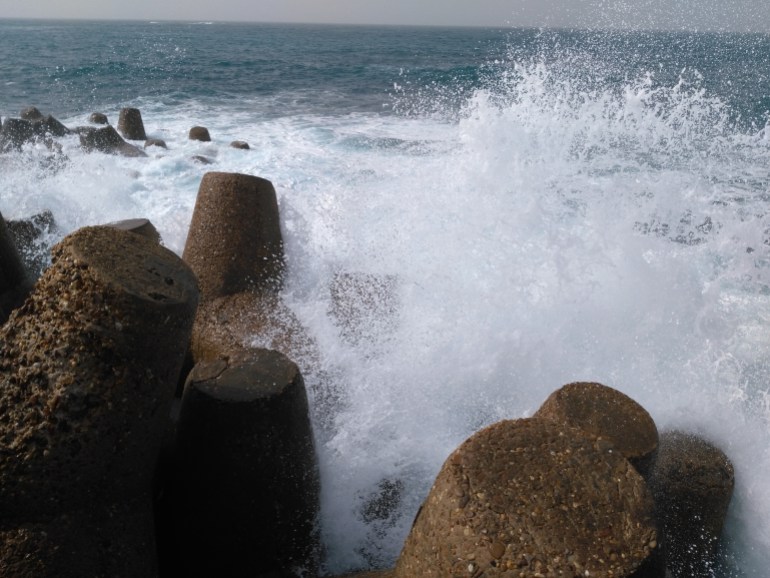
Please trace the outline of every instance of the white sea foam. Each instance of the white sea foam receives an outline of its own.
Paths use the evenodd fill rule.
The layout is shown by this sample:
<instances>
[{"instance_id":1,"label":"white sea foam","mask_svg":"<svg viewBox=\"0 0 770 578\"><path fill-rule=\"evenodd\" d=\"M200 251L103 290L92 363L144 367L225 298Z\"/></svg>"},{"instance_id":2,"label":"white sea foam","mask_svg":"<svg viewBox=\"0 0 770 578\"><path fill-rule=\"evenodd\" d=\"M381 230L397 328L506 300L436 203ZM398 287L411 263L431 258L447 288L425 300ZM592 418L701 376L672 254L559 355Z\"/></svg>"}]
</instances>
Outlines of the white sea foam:
<instances>
[{"instance_id":1,"label":"white sea foam","mask_svg":"<svg viewBox=\"0 0 770 578\"><path fill-rule=\"evenodd\" d=\"M476 429L495 420L531 415L551 391L572 380L597 380L626 392L649 410L661 429L680 427L698 431L721 446L736 464L737 489L727 524L737 575L759 576L770 562L770 372L767 336L770 300L767 192L768 143L763 130L753 134L732 129L723 106L690 82L656 89L649 79L628 82L623 91L585 91L541 64L508 68L499 86L473 94L457 122L437 118L360 115L263 117L264 102L241 102L216 110L193 104L172 108L153 102L140 103L148 135L165 139L170 149L151 148L147 160L81 153L74 138L64 141L69 162L55 173L33 161L44 152L34 149L1 160L4 179L0 210L9 219L51 208L64 233L88 224L142 216L151 218L170 248L181 254L201 175L208 170L244 172L270 178L278 192L290 271L285 297L321 346L324 369L343 390L336 407L320 404L318 368L306 367L323 477L323 530L330 572L392 563L432 480L448 453ZM340 270L395 277L398 308L390 320L368 320L360 340L345 339L331 314L330 286ZM213 143L187 141L187 130L196 123L209 127ZM397 496L393 510L372 508L378 494ZM248 140L253 150L241 151L227 146L232 139ZM195 163L193 154L214 159L211 167ZM85 117L65 120L71 126L85 122Z\"/></svg>"}]
</instances>

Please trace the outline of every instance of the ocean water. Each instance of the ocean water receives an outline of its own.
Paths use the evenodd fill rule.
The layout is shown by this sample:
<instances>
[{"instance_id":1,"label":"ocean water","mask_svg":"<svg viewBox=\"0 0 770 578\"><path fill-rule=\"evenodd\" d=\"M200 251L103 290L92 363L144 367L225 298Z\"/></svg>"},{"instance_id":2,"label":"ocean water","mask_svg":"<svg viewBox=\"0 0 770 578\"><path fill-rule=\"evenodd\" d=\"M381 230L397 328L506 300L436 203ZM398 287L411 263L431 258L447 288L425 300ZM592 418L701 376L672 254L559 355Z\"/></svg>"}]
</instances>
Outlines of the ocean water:
<instances>
[{"instance_id":1,"label":"ocean water","mask_svg":"<svg viewBox=\"0 0 770 578\"><path fill-rule=\"evenodd\" d=\"M397 27L393 28L160 22L61 22L0 20L0 116L15 116L29 104L73 127L85 124L91 111L105 112L114 125L121 107L139 107L148 135L169 143L140 160L82 152L75 137L61 139L64 156L52 163L42 144L0 156L0 213L11 220L51 209L59 226L51 242L81 226L137 217L151 218L169 248L181 254L201 177L208 170L243 172L270 179L278 192L289 270L284 298L320 345L321 360L297 360L307 379L322 475L322 528L328 573L393 565L416 512L446 456L476 429L500 419L530 416L553 390L573 380L595 380L622 390L646 407L662 430L676 427L698 432L719 445L734 461L737 486L727 522L724 561L715 576L762 577L770 566L770 305L770 78L770 35ZM340 272L381 280L388 301L346 330L335 317L332 290ZM212 143L188 142L186 133L193 124L209 127ZM320 375L332 376L338 393L331 404ZM249 152L228 147L236 138L251 143ZM194 154L213 159L208 167L192 160Z\"/></svg>"}]
</instances>

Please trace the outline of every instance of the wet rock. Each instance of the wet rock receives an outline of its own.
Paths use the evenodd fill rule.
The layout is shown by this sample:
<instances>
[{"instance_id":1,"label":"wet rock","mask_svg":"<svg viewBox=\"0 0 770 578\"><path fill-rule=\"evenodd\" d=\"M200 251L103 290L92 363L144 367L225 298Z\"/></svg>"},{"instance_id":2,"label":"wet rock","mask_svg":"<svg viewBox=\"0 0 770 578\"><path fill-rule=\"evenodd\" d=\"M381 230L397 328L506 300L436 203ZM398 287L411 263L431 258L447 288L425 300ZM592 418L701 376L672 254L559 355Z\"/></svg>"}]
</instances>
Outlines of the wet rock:
<instances>
[{"instance_id":1,"label":"wet rock","mask_svg":"<svg viewBox=\"0 0 770 578\"><path fill-rule=\"evenodd\" d=\"M635 466L641 474L645 475L654 456L658 443L657 427L648 412L641 406L629 397L617 390L598 383L584 382L576 382L564 386L552 394L542 405L534 416L582 429L589 434L611 445Z\"/></svg>"},{"instance_id":2,"label":"wet rock","mask_svg":"<svg viewBox=\"0 0 770 578\"><path fill-rule=\"evenodd\" d=\"M191 161L204 165L210 165L214 163L215 162L211 159L205 156L201 155L195 155L191 157Z\"/></svg>"},{"instance_id":3,"label":"wet rock","mask_svg":"<svg viewBox=\"0 0 770 578\"><path fill-rule=\"evenodd\" d=\"M25 120L32 121L38 121L43 119L43 116L39 109L33 106L29 106L21 110L20 114L20 118Z\"/></svg>"},{"instance_id":4,"label":"wet rock","mask_svg":"<svg viewBox=\"0 0 770 578\"><path fill-rule=\"evenodd\" d=\"M94 112L89 116L89 120L92 124L105 125L109 124L107 116L103 113L98 112Z\"/></svg>"},{"instance_id":5,"label":"wet rock","mask_svg":"<svg viewBox=\"0 0 770 578\"><path fill-rule=\"evenodd\" d=\"M206 127L198 126L193 126L189 131L188 136L189 140L194 140L204 142L210 142L211 140L209 132Z\"/></svg>"},{"instance_id":6,"label":"wet rock","mask_svg":"<svg viewBox=\"0 0 770 578\"><path fill-rule=\"evenodd\" d=\"M5 323L14 308L18 307L23 302L31 287L32 280L22 261L11 233L4 220L0 214L0 324Z\"/></svg>"},{"instance_id":7,"label":"wet rock","mask_svg":"<svg viewBox=\"0 0 770 578\"><path fill-rule=\"evenodd\" d=\"M50 263L50 252L53 244L52 240L57 233L58 229L53 214L47 210L25 219L7 221L8 230L18 250L26 270L32 279L37 279Z\"/></svg>"},{"instance_id":8,"label":"wet rock","mask_svg":"<svg viewBox=\"0 0 770 578\"><path fill-rule=\"evenodd\" d=\"M319 539L315 524L319 505L319 482L304 382L296 365L283 355L275 351L256 349L229 359L198 363L189 376L182 401L177 433L176 456L175 513L180 560L186 565L184 576L206 576L251 577L273 572L278 576L299 576L295 568L303 568L308 575L314 575L318 565Z\"/></svg>"},{"instance_id":9,"label":"wet rock","mask_svg":"<svg viewBox=\"0 0 770 578\"><path fill-rule=\"evenodd\" d=\"M667 566L675 578L712 576L717 563L717 551L725 519L735 484L734 469L728 457L717 447L696 435L680 431L672 431L661 434L658 454L651 470L649 485L654 496L665 542Z\"/></svg>"},{"instance_id":10,"label":"wet rock","mask_svg":"<svg viewBox=\"0 0 770 578\"><path fill-rule=\"evenodd\" d=\"M151 520L152 477L197 304L198 291L194 275L176 255L145 237L107 227L88 227L75 232L53 248L53 260L24 304L15 311L0 332L0 524L6 543L13 542L11 561L0 559L0 568L13 563L18 570L14 575L47 577L117 575L108 561L117 549L137 555L124 567L144 569L132 575L153 576L155 563L151 524L136 522L141 531L127 533L118 517L135 515L142 520ZM12 552L29 552L23 561ZM91 563L99 565L99 571L92 571Z\"/></svg>"},{"instance_id":11,"label":"wet rock","mask_svg":"<svg viewBox=\"0 0 770 578\"><path fill-rule=\"evenodd\" d=\"M153 224L148 219L140 218L138 219L130 219L109 223L104 226L107 226L141 235L157 243L161 244L161 236Z\"/></svg>"},{"instance_id":12,"label":"wet rock","mask_svg":"<svg viewBox=\"0 0 770 578\"><path fill-rule=\"evenodd\" d=\"M183 256L200 281L202 299L207 300L244 291L277 292L281 287L284 266L283 243L281 235L276 194L271 182L258 177L234 173L210 172L204 175L201 181Z\"/></svg>"},{"instance_id":13,"label":"wet rock","mask_svg":"<svg viewBox=\"0 0 770 578\"><path fill-rule=\"evenodd\" d=\"M579 430L540 419L523 419L498 422L476 433L459 447L446 461L418 514L399 558L395 571L396 578L435 577L571 576L662 577L664 573L658 558L658 537L651 496L642 477L619 453L596 447L595 441Z\"/></svg>"},{"instance_id":14,"label":"wet rock","mask_svg":"<svg viewBox=\"0 0 770 578\"><path fill-rule=\"evenodd\" d=\"M142 150L135 146L126 142L114 128L110 126L106 126L102 128L86 127L80 127L78 131L81 145L86 151L97 151L109 154L118 154L128 157L141 157L148 156Z\"/></svg>"},{"instance_id":15,"label":"wet rock","mask_svg":"<svg viewBox=\"0 0 770 578\"><path fill-rule=\"evenodd\" d=\"M7 152L13 150L20 150L24 144L33 140L35 136L34 124L28 120L12 118L6 118L3 123L2 128L2 132L0 132L0 152Z\"/></svg>"},{"instance_id":16,"label":"wet rock","mask_svg":"<svg viewBox=\"0 0 770 578\"><path fill-rule=\"evenodd\" d=\"M147 138L142 119L141 112L135 108L122 108L119 114L118 130L126 139L133 140L146 140Z\"/></svg>"},{"instance_id":17,"label":"wet rock","mask_svg":"<svg viewBox=\"0 0 770 578\"><path fill-rule=\"evenodd\" d=\"M144 149L146 149L153 146L165 149L169 148L164 140L156 138L150 138L145 141Z\"/></svg>"},{"instance_id":18,"label":"wet rock","mask_svg":"<svg viewBox=\"0 0 770 578\"><path fill-rule=\"evenodd\" d=\"M247 150L251 149L250 148L249 144L247 142L239 140L238 140L230 142L230 147L238 149Z\"/></svg>"},{"instance_id":19,"label":"wet rock","mask_svg":"<svg viewBox=\"0 0 770 578\"><path fill-rule=\"evenodd\" d=\"M67 127L51 115L49 115L33 123L33 127L37 135L44 137L61 137L69 134L72 132Z\"/></svg>"}]
</instances>

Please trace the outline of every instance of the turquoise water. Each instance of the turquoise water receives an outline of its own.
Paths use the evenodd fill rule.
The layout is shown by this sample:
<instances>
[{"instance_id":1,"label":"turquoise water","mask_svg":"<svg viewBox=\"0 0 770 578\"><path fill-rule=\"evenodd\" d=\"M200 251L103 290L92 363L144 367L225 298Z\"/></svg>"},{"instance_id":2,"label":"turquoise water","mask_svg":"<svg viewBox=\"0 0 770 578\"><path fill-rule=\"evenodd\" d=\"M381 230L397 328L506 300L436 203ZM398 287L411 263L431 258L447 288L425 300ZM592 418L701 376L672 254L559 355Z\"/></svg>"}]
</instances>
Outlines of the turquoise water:
<instances>
[{"instance_id":1,"label":"turquoise water","mask_svg":"<svg viewBox=\"0 0 770 578\"><path fill-rule=\"evenodd\" d=\"M725 562L718 576L762 576L770 565L770 356L767 340L770 305L770 141L766 126L770 101L770 36L757 35L395 27L391 28L193 23L0 21L0 115L5 117L32 103L71 126L85 124L91 111L105 112L114 124L120 107L140 107L149 136L166 139L168 150L152 149L145 160L82 153L75 137L61 140L68 160L52 169L42 145L0 157L0 213L11 219L51 209L61 227L55 238L84 225L137 217L150 217L171 249L181 253L201 176L208 170L245 172L271 179L278 193L289 268L285 299L321 346L321 361L298 360L307 378L323 477L322 527L330 573L393 564L417 509L445 457L473 431L498 419L531 415L552 390L572 380L598 380L628 393L648 409L660 428L682 427L700 432L723 448L736 464L737 489L728 520ZM364 273L394 280L395 312L366 318L354 340L340 330L332 312L330 288L338 272ZM368 504L387 487L401 487L398 505L384 516L372 516ZM341 393L336 405L323 404L321 373L332 374ZM193 124L209 127L212 143L188 142L186 133ZM234 139L249 141L250 152L229 148ZM190 159L202 153L215 163L205 167Z\"/></svg>"}]
</instances>

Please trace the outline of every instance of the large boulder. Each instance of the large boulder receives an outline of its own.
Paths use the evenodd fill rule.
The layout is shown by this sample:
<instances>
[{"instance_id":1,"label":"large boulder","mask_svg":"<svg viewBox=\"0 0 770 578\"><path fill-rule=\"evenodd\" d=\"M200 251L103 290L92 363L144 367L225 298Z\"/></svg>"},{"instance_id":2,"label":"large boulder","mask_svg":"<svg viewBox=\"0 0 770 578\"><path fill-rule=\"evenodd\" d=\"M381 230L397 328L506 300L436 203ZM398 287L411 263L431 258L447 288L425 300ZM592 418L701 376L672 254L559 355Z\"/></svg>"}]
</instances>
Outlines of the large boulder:
<instances>
[{"instance_id":1,"label":"large boulder","mask_svg":"<svg viewBox=\"0 0 770 578\"><path fill-rule=\"evenodd\" d=\"M586 382L574 382L566 385L553 393L536 412L535 417L546 419L578 428L612 446L634 465L641 474L645 475L657 449L658 441L657 427L649 414L642 406L620 391L598 383Z\"/></svg>"},{"instance_id":2,"label":"large boulder","mask_svg":"<svg viewBox=\"0 0 770 578\"><path fill-rule=\"evenodd\" d=\"M658 454L651 470L649 485L654 496L665 542L667 566L675 578L687 578L701 576L712 576L717 563L717 552L725 519L735 484L734 469L730 461L723 451L703 438L694 434L680 431L668 431L661 435Z\"/></svg>"},{"instance_id":3,"label":"large boulder","mask_svg":"<svg viewBox=\"0 0 770 578\"><path fill-rule=\"evenodd\" d=\"M24 119L10 118L6 118L3 122L0 134L0 152L7 152L13 150L20 150L25 143L32 141L35 137L35 130L33 122Z\"/></svg>"},{"instance_id":4,"label":"large boulder","mask_svg":"<svg viewBox=\"0 0 770 578\"><path fill-rule=\"evenodd\" d=\"M416 578L545 576L662 577L664 572L658 556L658 538L653 501L644 481L626 459L574 428L540 419L521 419L498 422L478 432L461 445L445 462L415 520L395 568L395 578Z\"/></svg>"},{"instance_id":5,"label":"large boulder","mask_svg":"<svg viewBox=\"0 0 770 578\"><path fill-rule=\"evenodd\" d=\"M181 576L227 576L233 578L267 575L286 576L315 576L319 560L319 538L316 525L319 505L319 480L304 382L297 366L282 354L269 350L254 349L242 355L197 364L188 378L181 404L175 452L176 482L171 488Z\"/></svg>"},{"instance_id":6,"label":"large boulder","mask_svg":"<svg viewBox=\"0 0 770 578\"><path fill-rule=\"evenodd\" d=\"M54 247L52 261L23 305L16 310L0 332L0 527L4 543L14 545L1 551L12 558L14 576L59 577L122 575L153 576L156 563L153 550L151 499L153 473L197 307L198 294L195 276L177 256L146 237L107 227L88 227L75 232ZM125 568L112 561L117 551L135 553L131 561L119 557ZM122 520L129 526L143 531L127 532ZM20 561L18 551L31 554ZM12 562L0 559L0 569ZM136 515L136 524L127 520Z\"/></svg>"}]
</instances>

